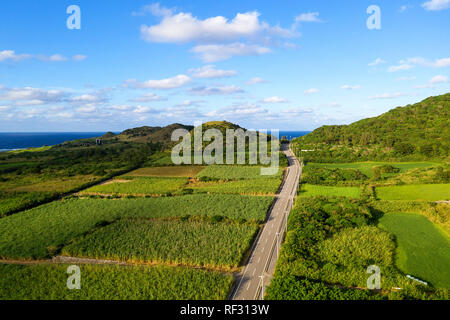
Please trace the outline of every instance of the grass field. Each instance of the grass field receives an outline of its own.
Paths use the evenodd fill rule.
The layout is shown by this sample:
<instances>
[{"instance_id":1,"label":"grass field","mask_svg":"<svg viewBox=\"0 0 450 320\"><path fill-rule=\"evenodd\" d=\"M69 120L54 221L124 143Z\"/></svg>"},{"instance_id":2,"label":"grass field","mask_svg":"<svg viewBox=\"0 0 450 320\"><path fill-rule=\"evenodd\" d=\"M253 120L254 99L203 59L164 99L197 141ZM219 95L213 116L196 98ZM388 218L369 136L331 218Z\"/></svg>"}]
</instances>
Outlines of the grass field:
<instances>
[{"instance_id":1,"label":"grass field","mask_svg":"<svg viewBox=\"0 0 450 320\"><path fill-rule=\"evenodd\" d=\"M179 217L187 215L206 215L210 216L219 215L233 219L242 219L260 221L264 220L268 209L273 200L273 197L261 197L226 195L208 195L190 195L175 197L127 199L115 200L91 199L73 199L62 201L57 201L0 219L0 258L44 258L57 252L59 247L65 244L72 239L80 236L105 221L111 221L121 218L136 218Z\"/></svg>"},{"instance_id":2,"label":"grass field","mask_svg":"<svg viewBox=\"0 0 450 320\"><path fill-rule=\"evenodd\" d=\"M431 201L446 200L450 200L450 184L423 184L421 185L404 185L400 186L378 187L376 189L376 193L378 198L382 200L418 200Z\"/></svg>"},{"instance_id":3,"label":"grass field","mask_svg":"<svg viewBox=\"0 0 450 320\"><path fill-rule=\"evenodd\" d=\"M140 177L127 177L121 176L106 183L94 186L81 192L81 194L99 193L100 194L115 194L138 195L160 195L168 193L172 193L180 189L188 182L188 178L182 178Z\"/></svg>"},{"instance_id":4,"label":"grass field","mask_svg":"<svg viewBox=\"0 0 450 320\"><path fill-rule=\"evenodd\" d=\"M281 178L283 172L281 168L276 175L272 176L261 175L261 167L255 166L243 166L221 165L212 165L207 167L197 174L197 177L205 177L219 179L237 180L246 179L255 179L262 178L260 179L275 178Z\"/></svg>"},{"instance_id":5,"label":"grass field","mask_svg":"<svg viewBox=\"0 0 450 320\"><path fill-rule=\"evenodd\" d=\"M313 166L331 168L356 169L360 171L368 177L372 177L373 173L372 168L375 166L379 166L387 164L387 165L391 165L395 167L400 169L400 173L406 172L411 169L432 167L438 163L428 162L357 162L355 163L308 163L309 166Z\"/></svg>"},{"instance_id":6,"label":"grass field","mask_svg":"<svg viewBox=\"0 0 450 320\"><path fill-rule=\"evenodd\" d=\"M379 221L379 225L396 236L397 244L397 266L404 272L431 283L436 287L440 287L450 289L450 240L442 233L429 221L424 216L417 214L393 213L391 214L385 214Z\"/></svg>"},{"instance_id":7,"label":"grass field","mask_svg":"<svg viewBox=\"0 0 450 320\"><path fill-rule=\"evenodd\" d=\"M258 229L258 225L252 224L210 223L203 221L156 220L120 220L80 239L62 249L63 255L116 260L131 262L152 263L163 263L225 268L230 269L238 266L244 253L248 249L255 234Z\"/></svg>"},{"instance_id":8,"label":"grass field","mask_svg":"<svg viewBox=\"0 0 450 320\"><path fill-rule=\"evenodd\" d=\"M204 193L225 194L269 195L275 194L278 190L281 183L281 178L261 178L259 179L252 179L242 180L223 182L200 182L188 185L187 188L191 188L196 192Z\"/></svg>"},{"instance_id":9,"label":"grass field","mask_svg":"<svg viewBox=\"0 0 450 320\"><path fill-rule=\"evenodd\" d=\"M66 286L68 275L66 271L67 265L0 265L0 300L116 300L120 299L127 300L196 300L211 299L222 300L226 298L234 277L217 272L181 267L154 266L150 267L134 267L91 265L80 265L81 273L81 290L68 290Z\"/></svg>"},{"instance_id":10,"label":"grass field","mask_svg":"<svg viewBox=\"0 0 450 320\"><path fill-rule=\"evenodd\" d=\"M125 175L133 177L136 176L162 177L194 177L201 171L206 167L202 166L167 166L165 167L154 167L140 168L130 172Z\"/></svg>"},{"instance_id":11,"label":"grass field","mask_svg":"<svg viewBox=\"0 0 450 320\"><path fill-rule=\"evenodd\" d=\"M325 186L306 184L301 184L299 193L300 197L326 196L335 196L339 197L341 196L351 198L359 198L361 193L360 188L356 187L339 187Z\"/></svg>"}]
</instances>

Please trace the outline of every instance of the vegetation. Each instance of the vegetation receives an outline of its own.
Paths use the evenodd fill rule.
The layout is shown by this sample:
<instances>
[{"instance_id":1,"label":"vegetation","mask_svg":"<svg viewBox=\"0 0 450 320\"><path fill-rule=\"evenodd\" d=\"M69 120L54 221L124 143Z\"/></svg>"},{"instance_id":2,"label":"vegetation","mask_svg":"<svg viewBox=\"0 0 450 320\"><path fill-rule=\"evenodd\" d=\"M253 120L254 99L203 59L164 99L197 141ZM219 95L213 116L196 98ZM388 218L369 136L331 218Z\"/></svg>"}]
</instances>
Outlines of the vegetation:
<instances>
[{"instance_id":1,"label":"vegetation","mask_svg":"<svg viewBox=\"0 0 450 320\"><path fill-rule=\"evenodd\" d=\"M218 267L230 269L235 268L239 265L243 255L248 249L258 229L258 225L246 224L216 223L204 221L195 221L191 219L187 221L173 220L121 220L73 242L62 250L63 255L97 258L103 258L130 262L179 264L209 267Z\"/></svg>"},{"instance_id":2,"label":"vegetation","mask_svg":"<svg viewBox=\"0 0 450 320\"><path fill-rule=\"evenodd\" d=\"M230 194L253 195L274 195L277 191L281 183L281 178L259 178L257 179L252 179L232 181L225 182L223 181L201 182L195 182L188 185L187 188L192 189L196 193Z\"/></svg>"},{"instance_id":3,"label":"vegetation","mask_svg":"<svg viewBox=\"0 0 450 320\"><path fill-rule=\"evenodd\" d=\"M317 185L303 184L300 186L299 195L301 197L328 196L355 198L359 198L361 194L361 189L358 187L339 187L325 186Z\"/></svg>"},{"instance_id":4,"label":"vegetation","mask_svg":"<svg viewBox=\"0 0 450 320\"><path fill-rule=\"evenodd\" d=\"M289 218L286 240L281 251L274 279L267 291L268 299L307 299L313 296L307 292L312 292L317 299L370 299L374 298L393 299L418 299L425 298L448 299L448 291L433 290L430 294L430 289L413 282L405 277L396 269L393 257L395 245L391 236L370 225L376 221L376 212L359 200L349 200L344 198L332 199L321 197L305 198L297 202ZM382 292L368 292L366 288L367 275L366 270L368 266L374 264L379 265L382 273ZM400 287L404 289L400 293L391 291L391 287Z\"/></svg>"},{"instance_id":5,"label":"vegetation","mask_svg":"<svg viewBox=\"0 0 450 320\"><path fill-rule=\"evenodd\" d=\"M161 177L185 177L190 178L194 177L206 167L202 166L167 166L165 167L145 167L137 169L126 174L130 177L138 176Z\"/></svg>"},{"instance_id":6,"label":"vegetation","mask_svg":"<svg viewBox=\"0 0 450 320\"><path fill-rule=\"evenodd\" d=\"M93 194L97 193L102 194L114 194L145 195L145 194L152 195L159 195L172 193L182 188L188 182L187 178L182 178L142 177L136 177L120 176L113 180L90 188L83 191L81 194Z\"/></svg>"},{"instance_id":7,"label":"vegetation","mask_svg":"<svg viewBox=\"0 0 450 320\"><path fill-rule=\"evenodd\" d=\"M212 271L181 267L158 266L144 267L93 265L80 265L81 276L81 290L68 290L66 286L68 275L66 271L68 265L6 265L0 264L0 300L135 300L170 300L213 299L222 300L226 298L233 281L232 276Z\"/></svg>"},{"instance_id":8,"label":"vegetation","mask_svg":"<svg viewBox=\"0 0 450 320\"><path fill-rule=\"evenodd\" d=\"M301 153L306 161L325 162L351 162L373 160L392 160L444 159L449 156L450 148L450 93L439 96L431 97L413 105L396 108L377 117L365 119L348 125L336 126L325 126L315 129L312 133L294 140L295 148L299 157L302 150L315 150Z\"/></svg>"},{"instance_id":9,"label":"vegetation","mask_svg":"<svg viewBox=\"0 0 450 320\"><path fill-rule=\"evenodd\" d=\"M387 230L395 235L398 245L396 254L398 267L404 272L422 280L429 281L433 286L450 289L450 240L429 221L424 216L416 214L398 213L392 213L390 214L385 214L379 221L381 227Z\"/></svg>"},{"instance_id":10,"label":"vegetation","mask_svg":"<svg viewBox=\"0 0 450 320\"><path fill-rule=\"evenodd\" d=\"M273 197L259 197L224 195L188 195L176 197L125 199L119 200L87 199L72 199L54 202L26 211L0 219L0 258L17 258L28 259L49 257L59 252L60 248L71 240L84 234L97 227L120 218L130 217L134 218L179 217L190 215L222 216L237 220L264 221L268 209L273 200Z\"/></svg>"},{"instance_id":11,"label":"vegetation","mask_svg":"<svg viewBox=\"0 0 450 320\"><path fill-rule=\"evenodd\" d=\"M207 178L221 180L233 180L254 179L281 178L283 173L282 169L279 170L276 176L271 176L261 175L261 167L255 166L248 166L226 165L211 165L213 166L208 166L203 170L197 174L197 177L202 178Z\"/></svg>"},{"instance_id":12,"label":"vegetation","mask_svg":"<svg viewBox=\"0 0 450 320\"><path fill-rule=\"evenodd\" d=\"M378 187L376 189L376 193L378 198L382 200L418 200L431 201L446 200L450 200L450 184L426 184L424 185L404 185L400 186Z\"/></svg>"}]
</instances>

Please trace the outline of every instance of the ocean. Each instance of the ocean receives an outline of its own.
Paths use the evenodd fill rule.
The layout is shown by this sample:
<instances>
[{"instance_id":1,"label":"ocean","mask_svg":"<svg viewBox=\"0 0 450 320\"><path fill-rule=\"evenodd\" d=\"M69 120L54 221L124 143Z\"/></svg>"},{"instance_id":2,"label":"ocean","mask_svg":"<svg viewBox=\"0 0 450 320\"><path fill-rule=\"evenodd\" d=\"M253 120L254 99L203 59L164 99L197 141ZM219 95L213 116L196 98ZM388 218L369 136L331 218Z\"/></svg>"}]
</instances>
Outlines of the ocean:
<instances>
[{"instance_id":1,"label":"ocean","mask_svg":"<svg viewBox=\"0 0 450 320\"><path fill-rule=\"evenodd\" d=\"M88 138L99 137L107 132L37 132L31 133L0 133L0 151L6 151L13 150L30 148L41 147L45 145L50 146L60 144L66 141Z\"/></svg>"},{"instance_id":2,"label":"ocean","mask_svg":"<svg viewBox=\"0 0 450 320\"><path fill-rule=\"evenodd\" d=\"M107 132L44 132L22 133L16 132L18 133L0 133L0 151L7 151L21 149L41 147L45 145L50 146L60 144L66 141L88 138L99 137ZM310 133L310 131L279 131L279 137L285 136L290 140Z\"/></svg>"}]
</instances>

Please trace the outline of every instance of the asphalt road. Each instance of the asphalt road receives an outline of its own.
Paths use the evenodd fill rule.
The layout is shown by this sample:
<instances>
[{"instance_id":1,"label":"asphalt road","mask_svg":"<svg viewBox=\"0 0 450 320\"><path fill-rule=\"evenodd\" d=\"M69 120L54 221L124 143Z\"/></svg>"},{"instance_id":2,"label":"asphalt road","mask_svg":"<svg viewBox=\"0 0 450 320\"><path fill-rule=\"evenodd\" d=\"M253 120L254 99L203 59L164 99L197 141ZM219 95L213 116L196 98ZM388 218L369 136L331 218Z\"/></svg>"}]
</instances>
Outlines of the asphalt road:
<instances>
[{"instance_id":1,"label":"asphalt road","mask_svg":"<svg viewBox=\"0 0 450 320\"><path fill-rule=\"evenodd\" d=\"M282 150L287 157L289 164L281 189L277 195L264 226L258 237L254 243L251 252L242 272L237 278L236 285L233 295L231 296L233 300L254 300L261 299L263 295L262 286L266 287L269 283L275 269L276 261L278 257L278 249L281 243L281 238L284 233L287 219L296 195L298 184L302 169L300 163L289 149L287 145L282 145Z\"/></svg>"}]
</instances>

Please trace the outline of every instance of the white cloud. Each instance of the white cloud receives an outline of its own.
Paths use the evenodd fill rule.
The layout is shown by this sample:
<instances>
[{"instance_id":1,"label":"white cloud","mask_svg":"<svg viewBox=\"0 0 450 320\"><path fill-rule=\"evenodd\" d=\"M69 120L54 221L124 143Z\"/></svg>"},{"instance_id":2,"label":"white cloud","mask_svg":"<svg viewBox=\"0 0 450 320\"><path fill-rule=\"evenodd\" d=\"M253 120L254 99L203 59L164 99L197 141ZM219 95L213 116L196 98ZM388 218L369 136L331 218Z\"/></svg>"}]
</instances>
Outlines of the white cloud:
<instances>
[{"instance_id":1,"label":"white cloud","mask_svg":"<svg viewBox=\"0 0 450 320\"><path fill-rule=\"evenodd\" d=\"M114 105L110 107L112 108L111 109L120 111L124 111L129 110L133 108L133 106L129 105Z\"/></svg>"},{"instance_id":2,"label":"white cloud","mask_svg":"<svg viewBox=\"0 0 450 320\"><path fill-rule=\"evenodd\" d=\"M406 93L396 92L394 93L387 93L379 94L368 98L372 100L379 99L393 99L408 95Z\"/></svg>"},{"instance_id":3,"label":"white cloud","mask_svg":"<svg viewBox=\"0 0 450 320\"><path fill-rule=\"evenodd\" d=\"M6 111L10 109L10 107L8 106L0 106L0 112Z\"/></svg>"},{"instance_id":4,"label":"white cloud","mask_svg":"<svg viewBox=\"0 0 450 320\"><path fill-rule=\"evenodd\" d=\"M341 89L346 90L353 90L361 88L361 86L359 85L345 85L341 86Z\"/></svg>"},{"instance_id":5,"label":"white cloud","mask_svg":"<svg viewBox=\"0 0 450 320\"><path fill-rule=\"evenodd\" d=\"M205 114L206 117L213 118L218 118L239 119L253 117L257 117L259 118L264 115L268 114L268 111L261 107L255 104L247 103L248 104L235 105L217 110L214 110Z\"/></svg>"},{"instance_id":6,"label":"white cloud","mask_svg":"<svg viewBox=\"0 0 450 320\"><path fill-rule=\"evenodd\" d=\"M225 70L215 69L215 65L207 65L200 68L194 69L189 70L189 71L192 75L192 77L197 78L221 78L233 76L237 74L237 72L233 70Z\"/></svg>"},{"instance_id":7,"label":"white cloud","mask_svg":"<svg viewBox=\"0 0 450 320\"><path fill-rule=\"evenodd\" d=\"M278 27L272 27L266 23L258 21L260 14L256 11L253 12L239 13L230 21L226 18L222 16L211 17L204 20L199 19L190 13L185 13L181 12L174 15L170 12L163 16L162 20L159 24L152 26L141 25L141 35L144 40L151 42L182 43L191 42L203 42L216 43L220 41L231 41L243 38L251 38L264 35L292 36L292 31Z\"/></svg>"},{"instance_id":8,"label":"white cloud","mask_svg":"<svg viewBox=\"0 0 450 320\"><path fill-rule=\"evenodd\" d=\"M251 85L263 83L268 83L268 81L263 79L259 77L255 77L246 82L247 85Z\"/></svg>"},{"instance_id":9,"label":"white cloud","mask_svg":"<svg viewBox=\"0 0 450 320\"><path fill-rule=\"evenodd\" d=\"M408 70L412 68L412 66L408 64L402 64L395 66L391 66L388 68L388 72L392 72L403 71Z\"/></svg>"},{"instance_id":10,"label":"white cloud","mask_svg":"<svg viewBox=\"0 0 450 320\"><path fill-rule=\"evenodd\" d=\"M78 108L75 110L79 113L92 113L96 111L96 108L93 106L85 106Z\"/></svg>"},{"instance_id":11,"label":"white cloud","mask_svg":"<svg viewBox=\"0 0 450 320\"><path fill-rule=\"evenodd\" d=\"M413 65L416 65L424 67L430 67L437 68L450 67L450 58L443 58L432 60L427 59L422 57L411 57L413 58L408 58L399 62L400 65L395 67L390 67L395 69L393 70L396 71L399 67L400 69L398 70L404 70L412 68ZM401 69L404 68L406 69Z\"/></svg>"},{"instance_id":12,"label":"white cloud","mask_svg":"<svg viewBox=\"0 0 450 320\"><path fill-rule=\"evenodd\" d=\"M238 42L228 44L218 44L198 45L192 48L191 52L197 53L203 61L209 63L229 59L235 56L251 56L260 55L271 52L270 48L258 45L251 45Z\"/></svg>"},{"instance_id":13,"label":"white cloud","mask_svg":"<svg viewBox=\"0 0 450 320\"><path fill-rule=\"evenodd\" d=\"M308 13L304 13L296 17L295 20L297 22L322 22L322 20L318 18L319 14L319 12L312 12Z\"/></svg>"},{"instance_id":14,"label":"white cloud","mask_svg":"<svg viewBox=\"0 0 450 320\"><path fill-rule=\"evenodd\" d=\"M138 106L132 111L135 113L141 114L142 113L158 113L158 111L154 109L150 108L146 106Z\"/></svg>"},{"instance_id":15,"label":"white cloud","mask_svg":"<svg viewBox=\"0 0 450 320\"><path fill-rule=\"evenodd\" d=\"M196 95L208 96L211 95L229 95L237 93L242 93L243 91L241 88L233 85L229 86L207 87L202 86L200 87L196 87L191 89L190 92Z\"/></svg>"},{"instance_id":16,"label":"white cloud","mask_svg":"<svg viewBox=\"0 0 450 320\"><path fill-rule=\"evenodd\" d=\"M265 103L285 103L289 101L287 99L276 96L274 96L272 97L265 98L260 102Z\"/></svg>"},{"instance_id":17,"label":"white cloud","mask_svg":"<svg viewBox=\"0 0 450 320\"><path fill-rule=\"evenodd\" d=\"M174 10L163 7L161 7L159 3L154 3L152 4L143 6L139 11L135 12L133 10L132 15L135 16L144 16L148 14L151 14L155 16L168 16L173 14Z\"/></svg>"},{"instance_id":18,"label":"white cloud","mask_svg":"<svg viewBox=\"0 0 450 320\"><path fill-rule=\"evenodd\" d=\"M79 54L75 55L71 58L75 61L82 61L86 59L87 57L87 56Z\"/></svg>"},{"instance_id":19,"label":"white cloud","mask_svg":"<svg viewBox=\"0 0 450 320\"><path fill-rule=\"evenodd\" d=\"M386 63L386 61L380 58L378 58L368 64L368 66L375 66L377 65Z\"/></svg>"},{"instance_id":20,"label":"white cloud","mask_svg":"<svg viewBox=\"0 0 450 320\"><path fill-rule=\"evenodd\" d=\"M71 100L72 102L87 103L97 103L102 102L106 99L100 94L82 94L84 95L77 96L72 98Z\"/></svg>"},{"instance_id":21,"label":"white cloud","mask_svg":"<svg viewBox=\"0 0 450 320\"><path fill-rule=\"evenodd\" d=\"M421 5L428 11L437 11L444 10L450 8L450 0L431 0L429 1L425 2Z\"/></svg>"},{"instance_id":22,"label":"white cloud","mask_svg":"<svg viewBox=\"0 0 450 320\"><path fill-rule=\"evenodd\" d=\"M312 89L308 89L303 92L306 94L311 94L319 92L319 89L315 88L310 88Z\"/></svg>"},{"instance_id":23,"label":"white cloud","mask_svg":"<svg viewBox=\"0 0 450 320\"><path fill-rule=\"evenodd\" d=\"M27 87L22 88L3 89L5 90L0 96L0 100L13 101L32 101L31 105L43 104L51 102L59 102L66 94L59 90L45 90L37 88Z\"/></svg>"},{"instance_id":24,"label":"white cloud","mask_svg":"<svg viewBox=\"0 0 450 320\"><path fill-rule=\"evenodd\" d=\"M448 77L446 76L440 75L436 75L436 76L432 78L429 82L430 84L447 83L448 81Z\"/></svg>"},{"instance_id":25,"label":"white cloud","mask_svg":"<svg viewBox=\"0 0 450 320\"><path fill-rule=\"evenodd\" d=\"M0 62L8 60L17 61L25 59L32 57L31 55L27 54L16 54L14 50L3 50L5 51L0 51Z\"/></svg>"},{"instance_id":26,"label":"white cloud","mask_svg":"<svg viewBox=\"0 0 450 320\"><path fill-rule=\"evenodd\" d=\"M161 101L166 100L166 98L164 98L158 95L151 93L147 94L145 94L130 100L130 101L137 102L144 102Z\"/></svg>"},{"instance_id":27,"label":"white cloud","mask_svg":"<svg viewBox=\"0 0 450 320\"><path fill-rule=\"evenodd\" d=\"M182 74L169 78L158 80L150 80L143 82L138 82L134 79L127 80L123 85L124 87L128 87L131 85L137 88L141 88L164 89L169 89L178 88L183 86L187 84L191 81L191 77Z\"/></svg>"}]
</instances>

